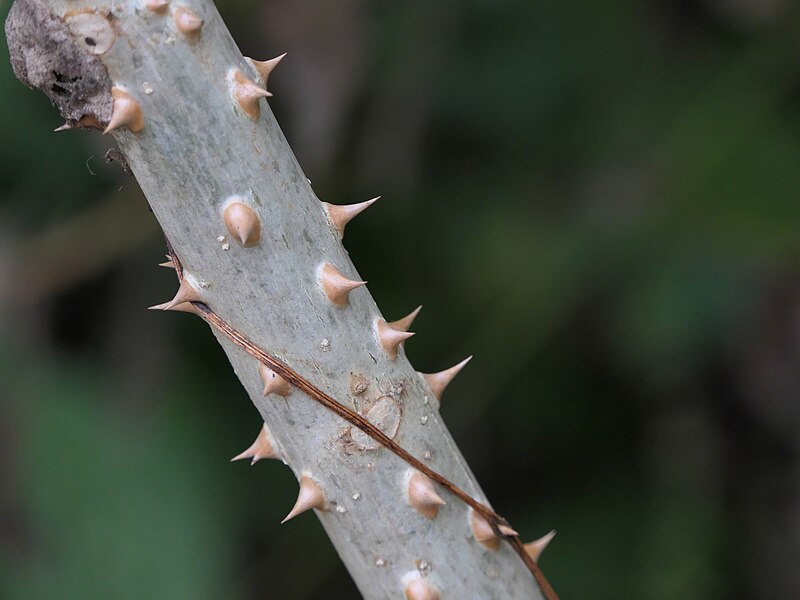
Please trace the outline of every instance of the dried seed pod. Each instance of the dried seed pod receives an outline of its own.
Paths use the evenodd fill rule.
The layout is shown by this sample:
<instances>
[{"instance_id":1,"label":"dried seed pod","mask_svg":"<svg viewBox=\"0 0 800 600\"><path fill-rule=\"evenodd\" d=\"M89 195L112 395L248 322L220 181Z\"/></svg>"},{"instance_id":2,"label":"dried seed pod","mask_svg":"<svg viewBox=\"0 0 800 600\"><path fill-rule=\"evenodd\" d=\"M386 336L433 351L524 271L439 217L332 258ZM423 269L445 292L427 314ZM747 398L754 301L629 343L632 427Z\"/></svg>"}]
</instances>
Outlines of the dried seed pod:
<instances>
[{"instance_id":1,"label":"dried seed pod","mask_svg":"<svg viewBox=\"0 0 800 600\"><path fill-rule=\"evenodd\" d=\"M231 236L238 241L245 247L251 247L257 244L260 240L261 226L259 218L255 211L248 205L238 201L233 201L226 206L223 212L223 220L226 227Z\"/></svg>"},{"instance_id":2,"label":"dried seed pod","mask_svg":"<svg viewBox=\"0 0 800 600\"><path fill-rule=\"evenodd\" d=\"M358 281L352 280L346 277L335 267L329 263L324 263L319 270L319 282L325 294L331 302L340 307L346 307L349 303L349 293L356 288L366 285L367 281Z\"/></svg>"},{"instance_id":3,"label":"dried seed pod","mask_svg":"<svg viewBox=\"0 0 800 600\"><path fill-rule=\"evenodd\" d=\"M111 91L113 100L113 107L111 119L103 132L105 134L125 125L131 131L135 133L141 131L144 126L144 119L142 110L140 104L130 94L115 86Z\"/></svg>"},{"instance_id":4,"label":"dried seed pod","mask_svg":"<svg viewBox=\"0 0 800 600\"><path fill-rule=\"evenodd\" d=\"M304 474L300 480L300 487L297 500L294 506L288 515L283 519L282 524L302 513L312 509L323 510L327 510L327 502L323 491L321 487L311 476Z\"/></svg>"}]
</instances>

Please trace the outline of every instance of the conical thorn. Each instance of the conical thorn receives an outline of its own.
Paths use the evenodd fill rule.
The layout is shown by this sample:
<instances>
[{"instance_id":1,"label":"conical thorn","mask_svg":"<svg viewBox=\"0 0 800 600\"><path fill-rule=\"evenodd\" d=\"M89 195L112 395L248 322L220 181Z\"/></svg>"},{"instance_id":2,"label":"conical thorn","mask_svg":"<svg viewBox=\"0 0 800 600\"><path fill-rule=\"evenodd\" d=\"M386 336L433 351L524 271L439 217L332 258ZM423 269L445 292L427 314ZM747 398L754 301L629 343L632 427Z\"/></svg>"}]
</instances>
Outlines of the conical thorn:
<instances>
[{"instance_id":1,"label":"conical thorn","mask_svg":"<svg viewBox=\"0 0 800 600\"><path fill-rule=\"evenodd\" d=\"M411 326L423 307L424 306L420 305L405 317L389 323L392 328L403 331L408 331Z\"/></svg>"},{"instance_id":2,"label":"conical thorn","mask_svg":"<svg viewBox=\"0 0 800 600\"><path fill-rule=\"evenodd\" d=\"M534 541L524 545L525 550L534 562L538 562L541 555L555 536L557 531L553 530L540 538Z\"/></svg>"},{"instance_id":3,"label":"conical thorn","mask_svg":"<svg viewBox=\"0 0 800 600\"><path fill-rule=\"evenodd\" d=\"M346 227L349 222L376 202L381 197L379 196L369 200L357 204L345 205L335 205L325 202L321 202L326 211L332 224L338 232L340 239L343 239Z\"/></svg>"},{"instance_id":4,"label":"conical thorn","mask_svg":"<svg viewBox=\"0 0 800 600\"><path fill-rule=\"evenodd\" d=\"M381 346L391 360L396 359L398 352L398 347L405 341L414 335L414 333L395 329L383 319L376 320L376 329L378 338Z\"/></svg>"},{"instance_id":5,"label":"conical thorn","mask_svg":"<svg viewBox=\"0 0 800 600\"><path fill-rule=\"evenodd\" d=\"M251 459L251 466L260 460L265 459L280 459L270 435L266 428L265 424L261 429L256 439L248 449L231 459L231 462L247 459Z\"/></svg>"},{"instance_id":6,"label":"conical thorn","mask_svg":"<svg viewBox=\"0 0 800 600\"><path fill-rule=\"evenodd\" d=\"M441 398L446 388L460 372L470 361L474 357L470 356L459 363L450 368L440 372L431 374L420 373L437 399L441 401Z\"/></svg>"},{"instance_id":7,"label":"conical thorn","mask_svg":"<svg viewBox=\"0 0 800 600\"><path fill-rule=\"evenodd\" d=\"M323 492L321 486L308 475L302 475L300 481L300 488L297 500L294 506L288 515L283 519L281 523L285 523L298 515L311 509L323 510L327 510L327 503Z\"/></svg>"},{"instance_id":8,"label":"conical thorn","mask_svg":"<svg viewBox=\"0 0 800 600\"><path fill-rule=\"evenodd\" d=\"M471 509L471 528L477 541L489 549L494 551L498 549L500 544L500 539L492 528L488 521L478 513ZM511 528L505 525L499 525L498 529L505 536L516 536L519 534Z\"/></svg>"},{"instance_id":9,"label":"conical thorn","mask_svg":"<svg viewBox=\"0 0 800 600\"><path fill-rule=\"evenodd\" d=\"M256 245L260 239L261 230L261 226L259 218L256 212L249 206L243 202L235 201L229 203L225 208L223 212L223 221L230 235L246 247L250 247Z\"/></svg>"},{"instance_id":10,"label":"conical thorn","mask_svg":"<svg viewBox=\"0 0 800 600\"><path fill-rule=\"evenodd\" d=\"M199 291L191 282L189 276L184 276L175 297L167 303L150 308L152 309L171 310L184 303L190 303L196 301L204 301Z\"/></svg>"},{"instance_id":11,"label":"conical thorn","mask_svg":"<svg viewBox=\"0 0 800 600\"><path fill-rule=\"evenodd\" d=\"M103 133L106 134L120 127L125 126L131 131L135 133L141 131L144 126L144 119L142 110L140 104L129 94L119 88L115 87L111 90L113 101L113 106L111 118Z\"/></svg>"},{"instance_id":12,"label":"conical thorn","mask_svg":"<svg viewBox=\"0 0 800 600\"><path fill-rule=\"evenodd\" d=\"M408 477L407 494L409 503L421 514L429 519L434 519L438 514L439 508L446 505L446 503L437 492L434 484L429 477L420 472L415 470L411 470Z\"/></svg>"},{"instance_id":13,"label":"conical thorn","mask_svg":"<svg viewBox=\"0 0 800 600\"><path fill-rule=\"evenodd\" d=\"M416 575L408 581L404 591L405 600L439 600L440 596L439 592L428 580Z\"/></svg>"},{"instance_id":14,"label":"conical thorn","mask_svg":"<svg viewBox=\"0 0 800 600\"><path fill-rule=\"evenodd\" d=\"M201 29L205 21L192 10L190 8L181 6L175 9L173 18L177 29L186 36L191 36L197 34Z\"/></svg>"},{"instance_id":15,"label":"conical thorn","mask_svg":"<svg viewBox=\"0 0 800 600\"><path fill-rule=\"evenodd\" d=\"M272 94L260 87L246 76L243 72L237 69L232 74L231 78L233 95L242 111L253 119L258 119L260 115L260 99L272 96Z\"/></svg>"},{"instance_id":16,"label":"conical thorn","mask_svg":"<svg viewBox=\"0 0 800 600\"><path fill-rule=\"evenodd\" d=\"M148 310L170 311L177 312L182 312L200 316L200 314L191 302L183 302L174 306L170 306L171 302L165 303L148 307Z\"/></svg>"},{"instance_id":17,"label":"conical thorn","mask_svg":"<svg viewBox=\"0 0 800 600\"><path fill-rule=\"evenodd\" d=\"M329 263L325 263L320 267L319 274L319 282L325 294L332 303L343 308L349 304L349 293L356 288L366 285L367 281L358 281L352 280L346 277L335 267Z\"/></svg>"},{"instance_id":18,"label":"conical thorn","mask_svg":"<svg viewBox=\"0 0 800 600\"><path fill-rule=\"evenodd\" d=\"M264 89L268 88L268 81L270 75L275 68L283 59L288 53L284 53L276 57L265 61L258 61L251 58L247 58L262 78L263 85Z\"/></svg>"},{"instance_id":19,"label":"conical thorn","mask_svg":"<svg viewBox=\"0 0 800 600\"><path fill-rule=\"evenodd\" d=\"M259 363L258 372L261 378L263 385L262 396L266 396L272 393L285 397L291 393L291 386L287 380L262 363Z\"/></svg>"},{"instance_id":20,"label":"conical thorn","mask_svg":"<svg viewBox=\"0 0 800 600\"><path fill-rule=\"evenodd\" d=\"M145 7L149 10L156 13L161 13L165 11L168 5L168 0L145 0Z\"/></svg>"}]
</instances>

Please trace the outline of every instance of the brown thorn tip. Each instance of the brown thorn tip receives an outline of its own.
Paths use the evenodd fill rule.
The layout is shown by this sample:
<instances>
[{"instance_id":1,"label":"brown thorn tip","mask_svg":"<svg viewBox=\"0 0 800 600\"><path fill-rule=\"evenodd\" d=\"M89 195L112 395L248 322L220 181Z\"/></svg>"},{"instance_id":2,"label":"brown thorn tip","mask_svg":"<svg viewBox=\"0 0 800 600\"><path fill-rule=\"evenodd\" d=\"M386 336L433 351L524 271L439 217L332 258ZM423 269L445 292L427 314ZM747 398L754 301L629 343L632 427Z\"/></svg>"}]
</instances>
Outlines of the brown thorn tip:
<instances>
[{"instance_id":1,"label":"brown thorn tip","mask_svg":"<svg viewBox=\"0 0 800 600\"><path fill-rule=\"evenodd\" d=\"M411 326L423 307L424 306L420 305L410 313L406 316L393 322L390 322L389 325L393 328L398 330L407 331Z\"/></svg>"},{"instance_id":2,"label":"brown thorn tip","mask_svg":"<svg viewBox=\"0 0 800 600\"><path fill-rule=\"evenodd\" d=\"M381 346L384 350L389 358L393 360L397 357L398 351L398 347L405 341L414 335L414 333L400 330L394 328L383 319L378 319L376 323L376 328L379 341Z\"/></svg>"},{"instance_id":3,"label":"brown thorn tip","mask_svg":"<svg viewBox=\"0 0 800 600\"><path fill-rule=\"evenodd\" d=\"M53 130L54 132L58 132L70 130L74 128L74 125L70 124L69 122L65 122L65 123L58 127Z\"/></svg>"},{"instance_id":4,"label":"brown thorn tip","mask_svg":"<svg viewBox=\"0 0 800 600\"><path fill-rule=\"evenodd\" d=\"M446 505L446 503L437 492L434 483L426 476L422 473L411 469L408 479L407 494L409 503L421 514L429 519L433 519L437 516L440 507Z\"/></svg>"},{"instance_id":5,"label":"brown thorn tip","mask_svg":"<svg viewBox=\"0 0 800 600\"><path fill-rule=\"evenodd\" d=\"M268 81L271 73L287 54L286 52L276 57L265 61L257 61L251 58L248 59L257 71L261 77L263 82L264 88L268 88Z\"/></svg>"},{"instance_id":6,"label":"brown thorn tip","mask_svg":"<svg viewBox=\"0 0 800 600\"><path fill-rule=\"evenodd\" d=\"M170 260L165 262L157 264L159 267L163 267L167 268L174 269L174 263Z\"/></svg>"},{"instance_id":7,"label":"brown thorn tip","mask_svg":"<svg viewBox=\"0 0 800 600\"><path fill-rule=\"evenodd\" d=\"M369 200L357 204L345 205L335 205L325 202L322 203L329 216L331 222L338 232L340 239L344 237L345 228L349 222L376 202L381 197L379 196Z\"/></svg>"},{"instance_id":8,"label":"brown thorn tip","mask_svg":"<svg viewBox=\"0 0 800 600\"><path fill-rule=\"evenodd\" d=\"M112 90L113 106L111 118L103 133L106 134L122 126L127 126L130 131L135 133L141 131L144 126L144 119L142 110L140 104L129 94L115 86Z\"/></svg>"},{"instance_id":9,"label":"brown thorn tip","mask_svg":"<svg viewBox=\"0 0 800 600\"><path fill-rule=\"evenodd\" d=\"M153 12L160 13L164 12L168 5L168 0L145 0L145 7L149 10Z\"/></svg>"},{"instance_id":10,"label":"brown thorn tip","mask_svg":"<svg viewBox=\"0 0 800 600\"><path fill-rule=\"evenodd\" d=\"M273 95L261 87L245 76L246 75L237 69L231 74L233 95L242 111L253 119L258 119L260 115L260 99Z\"/></svg>"},{"instance_id":11,"label":"brown thorn tip","mask_svg":"<svg viewBox=\"0 0 800 600\"><path fill-rule=\"evenodd\" d=\"M272 393L285 397L291 393L291 386L287 380L262 363L259 363L258 372L261 378L263 385L262 396L266 396Z\"/></svg>"},{"instance_id":12,"label":"brown thorn tip","mask_svg":"<svg viewBox=\"0 0 800 600\"><path fill-rule=\"evenodd\" d=\"M265 425L261 429L256 439L250 447L243 452L231 459L231 462L246 459L251 459L251 466L260 460L269 458L272 459L277 459L279 458Z\"/></svg>"},{"instance_id":13,"label":"brown thorn tip","mask_svg":"<svg viewBox=\"0 0 800 600\"><path fill-rule=\"evenodd\" d=\"M331 302L340 307L346 307L349 303L349 293L356 288L366 285L366 281L358 281L352 280L346 277L335 267L329 263L325 263L320 267L319 278L320 284L325 294Z\"/></svg>"},{"instance_id":14,"label":"brown thorn tip","mask_svg":"<svg viewBox=\"0 0 800 600\"><path fill-rule=\"evenodd\" d=\"M421 374L436 398L441 401L442 395L447 387L460 372L470 361L474 357L470 356L459 363L450 368L440 372L431 374Z\"/></svg>"},{"instance_id":15,"label":"brown thorn tip","mask_svg":"<svg viewBox=\"0 0 800 600\"><path fill-rule=\"evenodd\" d=\"M260 239L261 227L259 218L255 211L248 205L237 201L228 204L223 212L223 221L230 235L246 247L255 246Z\"/></svg>"},{"instance_id":16,"label":"brown thorn tip","mask_svg":"<svg viewBox=\"0 0 800 600\"><path fill-rule=\"evenodd\" d=\"M327 510L327 503L323 492L321 486L308 475L302 475L300 481L300 488L297 500L294 506L290 512L281 522L282 524L302 513L312 509L323 510Z\"/></svg>"},{"instance_id":17,"label":"brown thorn tip","mask_svg":"<svg viewBox=\"0 0 800 600\"><path fill-rule=\"evenodd\" d=\"M418 576L416 576L407 583L404 593L406 600L439 600L440 596L439 592L429 581Z\"/></svg>"},{"instance_id":18,"label":"brown thorn tip","mask_svg":"<svg viewBox=\"0 0 800 600\"><path fill-rule=\"evenodd\" d=\"M555 536L557 531L553 530L535 541L523 545L526 551L533 561L538 563L538 561L541 555Z\"/></svg>"},{"instance_id":19,"label":"brown thorn tip","mask_svg":"<svg viewBox=\"0 0 800 600\"><path fill-rule=\"evenodd\" d=\"M182 6L177 8L174 13L174 21L177 28L180 32L187 36L195 34L200 31L205 21L197 15L194 11L187 7Z\"/></svg>"}]
</instances>

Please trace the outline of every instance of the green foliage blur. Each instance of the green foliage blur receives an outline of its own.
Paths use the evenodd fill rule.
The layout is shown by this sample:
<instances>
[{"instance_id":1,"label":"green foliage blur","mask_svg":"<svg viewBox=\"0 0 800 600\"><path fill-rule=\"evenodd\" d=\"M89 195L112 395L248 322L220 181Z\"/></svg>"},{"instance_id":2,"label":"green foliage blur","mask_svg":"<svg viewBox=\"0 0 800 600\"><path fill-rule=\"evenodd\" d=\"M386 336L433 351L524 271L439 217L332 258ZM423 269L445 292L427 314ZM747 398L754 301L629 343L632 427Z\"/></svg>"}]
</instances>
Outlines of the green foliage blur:
<instances>
[{"instance_id":1,"label":"green foliage blur","mask_svg":"<svg viewBox=\"0 0 800 600\"><path fill-rule=\"evenodd\" d=\"M800 595L800 67L800 13L792 0L454 0L395 2L384 0L230 0L217 4L244 53L261 59L290 52L271 80L272 106L319 197L337 204L381 195L383 199L348 228L347 248L387 317L399 318L421 302L425 306L406 352L420 371L439 370L474 352L476 358L447 392L442 413L494 505L528 539L559 531L540 564L563 599L622 600L799 599ZM172 296L175 276L157 267L164 243L134 180L102 158L111 140L89 132L52 133L59 117L41 94L25 89L10 72L4 43L0 80L0 598L18 600L353 598L358 595L317 521L309 515L280 527L297 490L293 476L280 463L229 464L228 459L250 444L261 423L206 326L188 317L143 310Z\"/></svg>"}]
</instances>

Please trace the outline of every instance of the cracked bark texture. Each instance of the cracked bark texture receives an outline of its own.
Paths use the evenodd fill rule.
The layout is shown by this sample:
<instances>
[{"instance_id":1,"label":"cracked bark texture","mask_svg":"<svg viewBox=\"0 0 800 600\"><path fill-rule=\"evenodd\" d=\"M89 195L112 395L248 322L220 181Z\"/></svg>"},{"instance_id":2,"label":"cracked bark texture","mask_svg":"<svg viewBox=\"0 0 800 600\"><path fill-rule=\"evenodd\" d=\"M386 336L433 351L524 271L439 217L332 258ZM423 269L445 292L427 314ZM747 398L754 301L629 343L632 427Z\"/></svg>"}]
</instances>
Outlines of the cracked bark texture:
<instances>
[{"instance_id":1,"label":"cracked bark texture","mask_svg":"<svg viewBox=\"0 0 800 600\"><path fill-rule=\"evenodd\" d=\"M401 350L396 360L389 359L376 338L374 323L382 315L366 287L351 291L349 307L332 305L317 283L318 267L328 261L351 279L361 279L264 100L258 120L243 115L231 97L227 75L235 67L257 82L259 76L242 56L212 2L203 0L172 2L163 13L146 9L144 1L16 0L5 26L14 70L24 83L47 94L69 124L107 124L112 111L111 85L122 87L142 105L145 127L136 135L123 127L113 133L161 225L187 270L202 286L203 300L225 321L339 401L364 414L381 414L385 433L479 501L489 504L438 413L438 402ZM309 474L323 487L330 509L316 514L365 599L400 598L410 573L420 573L440 591L442 599L542 599L542 595L530 571L506 543L493 552L476 541L470 527L470 508L440 488L447 503L431 521L408 505L405 490L407 464L295 389L287 398L262 395L257 361L219 334L217 338L295 477ZM221 215L226 202L236 195L256 210L261 223L261 240L253 247L242 247L227 231ZM186 36L176 28L172 15L178 6L190 7L205 21L198 35ZM243 432L243 448L261 425L254 422L252 431ZM103 40L85 35L87 21ZM352 226L368 226L368 213ZM409 310L419 300L408 298Z\"/></svg>"}]
</instances>

